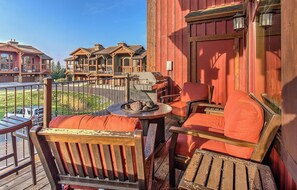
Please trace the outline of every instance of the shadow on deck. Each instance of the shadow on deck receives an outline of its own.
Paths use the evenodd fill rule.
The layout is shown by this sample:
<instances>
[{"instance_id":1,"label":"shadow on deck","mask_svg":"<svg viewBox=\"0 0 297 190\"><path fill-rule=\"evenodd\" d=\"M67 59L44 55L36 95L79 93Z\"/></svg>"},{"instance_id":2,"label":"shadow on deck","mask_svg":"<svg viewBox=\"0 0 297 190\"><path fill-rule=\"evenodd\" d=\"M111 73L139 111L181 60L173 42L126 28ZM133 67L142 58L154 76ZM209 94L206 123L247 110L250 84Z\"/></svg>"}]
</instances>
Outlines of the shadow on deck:
<instances>
[{"instance_id":1,"label":"shadow on deck","mask_svg":"<svg viewBox=\"0 0 297 190\"><path fill-rule=\"evenodd\" d=\"M32 189L36 190L39 189L43 189L50 190L51 188L42 165L37 155L36 162L37 183L34 187L32 184L32 180L31 176L30 165L22 170L20 170L18 175L13 174L5 178L0 180L0 190L17 189L15 190L28 189ZM166 143L165 144L161 144L157 147L155 155L155 175L154 173L155 179L153 189L159 190L160 189L170 189L169 182L169 162L168 151L166 147ZM170 139L171 135L169 131L170 126L179 126L176 122L170 119L166 119L165 134L166 141ZM179 182L181 176L182 176L180 171L176 172L177 178Z\"/></svg>"}]
</instances>

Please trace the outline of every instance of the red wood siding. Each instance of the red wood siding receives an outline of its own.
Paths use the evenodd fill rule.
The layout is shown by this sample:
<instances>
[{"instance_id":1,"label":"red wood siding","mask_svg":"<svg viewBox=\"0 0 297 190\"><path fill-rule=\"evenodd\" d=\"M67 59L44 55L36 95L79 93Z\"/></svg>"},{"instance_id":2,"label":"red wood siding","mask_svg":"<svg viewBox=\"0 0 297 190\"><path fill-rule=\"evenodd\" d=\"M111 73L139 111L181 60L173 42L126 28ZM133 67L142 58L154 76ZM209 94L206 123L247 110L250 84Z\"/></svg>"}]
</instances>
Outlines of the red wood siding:
<instances>
[{"instance_id":1,"label":"red wood siding","mask_svg":"<svg viewBox=\"0 0 297 190\"><path fill-rule=\"evenodd\" d=\"M155 40L154 44L148 42L148 66L153 70L160 71L163 75L167 75L171 77L173 86L177 85L181 87L183 83L187 81L188 76L187 65L188 46L187 31L187 24L184 17L191 11L194 11L222 5L240 3L243 1L239 0L159 0L157 1L147 0L156 3L156 15L147 15L149 16L156 17L155 22L151 22L155 25L149 25L147 26L155 28ZM220 25L220 23L213 24L212 23L206 26L208 33L215 33L216 24ZM173 61L173 71L166 71L166 61L168 60ZM203 30L197 26L192 32ZM149 55L153 51L154 56Z\"/></svg>"},{"instance_id":2,"label":"red wood siding","mask_svg":"<svg viewBox=\"0 0 297 190\"><path fill-rule=\"evenodd\" d=\"M270 157L271 162L270 166L274 175L275 181L277 185L280 190L296 190L297 188L297 186L292 177L288 171L284 163L283 162L275 149L273 149L271 154Z\"/></svg>"}]
</instances>

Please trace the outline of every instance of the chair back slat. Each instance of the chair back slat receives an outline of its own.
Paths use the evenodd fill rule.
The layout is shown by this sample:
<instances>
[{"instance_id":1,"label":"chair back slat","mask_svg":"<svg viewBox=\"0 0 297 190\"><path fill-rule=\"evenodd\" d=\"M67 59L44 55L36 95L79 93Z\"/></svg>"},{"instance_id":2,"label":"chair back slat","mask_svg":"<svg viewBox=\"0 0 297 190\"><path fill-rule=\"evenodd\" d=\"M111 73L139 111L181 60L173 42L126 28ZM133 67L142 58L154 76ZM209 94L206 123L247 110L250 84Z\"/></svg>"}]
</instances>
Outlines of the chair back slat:
<instances>
[{"instance_id":1,"label":"chair back slat","mask_svg":"<svg viewBox=\"0 0 297 190\"><path fill-rule=\"evenodd\" d=\"M83 166L82 162L81 155L78 149L78 144L74 143L69 143L69 147L72 154L71 153L71 158L72 156L74 163L76 169L77 167L78 175L81 177L85 177L84 170L83 171Z\"/></svg>"},{"instance_id":2,"label":"chair back slat","mask_svg":"<svg viewBox=\"0 0 297 190\"><path fill-rule=\"evenodd\" d=\"M135 182L135 176L134 167L133 156L132 151L130 146L125 146L126 161L127 165L128 178L129 182Z\"/></svg>"},{"instance_id":3,"label":"chair back slat","mask_svg":"<svg viewBox=\"0 0 297 190\"><path fill-rule=\"evenodd\" d=\"M280 115L276 113L266 105L263 102L259 101L255 95L251 94L250 93L250 97L258 103L260 104L264 112L264 125L262 130L260 136L259 140L252 154L251 159L252 160L261 163L263 160L268 150L271 145L273 140L276 135L277 132L281 125L281 119Z\"/></svg>"},{"instance_id":4,"label":"chair back slat","mask_svg":"<svg viewBox=\"0 0 297 190\"><path fill-rule=\"evenodd\" d=\"M116 179L114 177L114 173L112 163L112 159L111 155L110 146L108 145L103 145L103 149L104 159L106 164L106 168L108 175L109 180L112 180Z\"/></svg>"},{"instance_id":5,"label":"chair back slat","mask_svg":"<svg viewBox=\"0 0 297 190\"><path fill-rule=\"evenodd\" d=\"M66 175L65 169L61 158L57 148L56 143L52 142L48 142L49 145L54 155L54 157L56 161L59 171L62 175Z\"/></svg>"},{"instance_id":6,"label":"chair back slat","mask_svg":"<svg viewBox=\"0 0 297 190\"><path fill-rule=\"evenodd\" d=\"M144 156L142 140L142 133L139 133L139 131L135 131L136 143L137 144L142 145L140 146L135 146L135 154L136 154L138 158L136 160L136 165L138 177L138 181L140 188L146 189L145 188L145 175L144 160Z\"/></svg>"},{"instance_id":7,"label":"chair back slat","mask_svg":"<svg viewBox=\"0 0 297 190\"><path fill-rule=\"evenodd\" d=\"M93 155L96 171L97 171L99 179L104 179L104 173L102 164L102 160L98 145L97 144L93 144L92 143L91 148Z\"/></svg>"},{"instance_id":8,"label":"chair back slat","mask_svg":"<svg viewBox=\"0 0 297 190\"><path fill-rule=\"evenodd\" d=\"M114 151L114 155L116 162L116 168L118 175L118 177L120 181L124 181L125 180L125 176L123 167L122 154L123 156L121 149L123 147L117 146L113 146Z\"/></svg>"},{"instance_id":9,"label":"chair back slat","mask_svg":"<svg viewBox=\"0 0 297 190\"><path fill-rule=\"evenodd\" d=\"M86 167L87 173L90 178L95 178L95 175L94 174L92 165L91 160L90 152L87 144L83 143L81 145L80 143L81 150L81 154L84 161L84 166Z\"/></svg>"},{"instance_id":10,"label":"chair back slat","mask_svg":"<svg viewBox=\"0 0 297 190\"><path fill-rule=\"evenodd\" d=\"M66 168L67 168L70 175L72 176L76 176L76 174L72 164L73 164L71 158L69 150L66 143L62 142L60 143L59 144L60 148L62 153L63 153L63 157L66 163Z\"/></svg>"}]
</instances>

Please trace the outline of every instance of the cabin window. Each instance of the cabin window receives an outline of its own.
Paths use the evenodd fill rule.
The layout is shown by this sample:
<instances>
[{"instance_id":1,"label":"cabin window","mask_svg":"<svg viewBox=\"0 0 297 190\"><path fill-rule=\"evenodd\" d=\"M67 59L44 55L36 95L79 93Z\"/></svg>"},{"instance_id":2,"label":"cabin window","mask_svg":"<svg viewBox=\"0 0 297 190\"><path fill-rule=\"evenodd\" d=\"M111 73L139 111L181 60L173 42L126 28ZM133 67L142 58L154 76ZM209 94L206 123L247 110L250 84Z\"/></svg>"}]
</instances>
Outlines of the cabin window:
<instances>
[{"instance_id":1,"label":"cabin window","mask_svg":"<svg viewBox=\"0 0 297 190\"><path fill-rule=\"evenodd\" d=\"M123 66L128 66L126 67L130 66L130 62L129 58L123 58Z\"/></svg>"},{"instance_id":2,"label":"cabin window","mask_svg":"<svg viewBox=\"0 0 297 190\"><path fill-rule=\"evenodd\" d=\"M31 64L31 57L30 56L27 56L23 57L23 64L27 65L30 64Z\"/></svg>"},{"instance_id":3,"label":"cabin window","mask_svg":"<svg viewBox=\"0 0 297 190\"><path fill-rule=\"evenodd\" d=\"M1 54L1 62L9 62L9 55L5 53Z\"/></svg>"},{"instance_id":4,"label":"cabin window","mask_svg":"<svg viewBox=\"0 0 297 190\"><path fill-rule=\"evenodd\" d=\"M110 65L112 65L112 58L108 58L107 60L107 64Z\"/></svg>"}]
</instances>

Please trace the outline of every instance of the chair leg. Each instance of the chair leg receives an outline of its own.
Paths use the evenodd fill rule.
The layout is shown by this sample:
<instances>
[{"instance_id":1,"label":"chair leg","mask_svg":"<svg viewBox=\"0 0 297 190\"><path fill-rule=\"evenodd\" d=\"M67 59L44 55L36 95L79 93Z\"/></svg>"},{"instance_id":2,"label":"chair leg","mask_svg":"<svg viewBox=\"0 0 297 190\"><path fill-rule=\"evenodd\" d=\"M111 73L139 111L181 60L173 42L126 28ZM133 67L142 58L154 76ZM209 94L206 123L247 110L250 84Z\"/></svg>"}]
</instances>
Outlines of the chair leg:
<instances>
[{"instance_id":1,"label":"chair leg","mask_svg":"<svg viewBox=\"0 0 297 190\"><path fill-rule=\"evenodd\" d=\"M176 183L175 185L175 149L177 141L178 134L174 133L173 132L171 139L171 141L169 151L169 181L170 187L175 187Z\"/></svg>"},{"instance_id":2,"label":"chair leg","mask_svg":"<svg viewBox=\"0 0 297 190\"><path fill-rule=\"evenodd\" d=\"M13 150L14 164L16 168L18 165L17 151L16 136L15 137L11 131L10 135L11 133L12 148ZM18 171L16 171L16 174L18 174Z\"/></svg>"},{"instance_id":3,"label":"chair leg","mask_svg":"<svg viewBox=\"0 0 297 190\"><path fill-rule=\"evenodd\" d=\"M28 145L29 151L31 162L31 167L32 179L33 185L36 185L36 170L35 161L34 146L31 139L29 133L30 135L30 130L31 126L27 126L26 128L27 132L26 130L28 137Z\"/></svg>"},{"instance_id":4,"label":"chair leg","mask_svg":"<svg viewBox=\"0 0 297 190\"><path fill-rule=\"evenodd\" d=\"M172 162L172 159L169 159L169 181L170 187L175 187L175 172L174 157Z\"/></svg>"}]
</instances>

